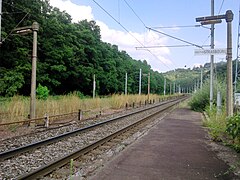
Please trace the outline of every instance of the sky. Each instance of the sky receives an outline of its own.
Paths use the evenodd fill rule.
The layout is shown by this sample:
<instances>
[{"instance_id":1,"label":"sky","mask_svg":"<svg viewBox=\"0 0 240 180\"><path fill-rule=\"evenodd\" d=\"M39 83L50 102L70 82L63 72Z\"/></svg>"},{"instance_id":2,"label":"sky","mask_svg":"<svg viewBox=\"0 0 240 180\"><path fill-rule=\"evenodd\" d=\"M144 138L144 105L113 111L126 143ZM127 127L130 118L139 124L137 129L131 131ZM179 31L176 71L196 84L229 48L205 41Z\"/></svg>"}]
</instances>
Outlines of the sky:
<instances>
[{"instance_id":1,"label":"sky","mask_svg":"<svg viewBox=\"0 0 240 180\"><path fill-rule=\"evenodd\" d=\"M196 21L196 17L211 16L211 0L132 0L50 0L50 5L54 7L58 7L61 11L65 11L72 16L72 21L77 22L85 19L96 21L100 28L102 41L110 43L118 46L119 50L125 50L133 59L140 60L146 60L151 66L154 71L164 72L180 68L191 68L200 66L210 62L210 55L198 56L194 56L194 50L200 48L192 45L193 44L199 46L206 45L205 49L210 48L210 24L203 27L195 27L200 24ZM227 10L232 10L234 17L232 24L233 50L233 59L237 59L239 14L240 0L215 0L214 5L214 15L220 15L225 14ZM227 32L227 26L224 19L223 22L215 25L215 48L226 48L227 40L226 36ZM215 55L214 62L226 61L226 54ZM180 45L182 47L168 47ZM173 38L181 39L178 40ZM187 41L184 42L179 40Z\"/></svg>"}]
</instances>

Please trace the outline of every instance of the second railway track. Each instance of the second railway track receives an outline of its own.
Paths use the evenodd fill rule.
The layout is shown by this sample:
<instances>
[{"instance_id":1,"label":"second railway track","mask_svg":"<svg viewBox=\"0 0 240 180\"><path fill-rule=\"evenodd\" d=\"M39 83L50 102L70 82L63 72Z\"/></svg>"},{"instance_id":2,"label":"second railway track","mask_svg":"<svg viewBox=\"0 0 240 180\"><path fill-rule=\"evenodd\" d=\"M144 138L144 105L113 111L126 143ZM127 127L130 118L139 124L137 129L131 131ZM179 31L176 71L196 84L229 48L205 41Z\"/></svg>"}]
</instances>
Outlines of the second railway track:
<instances>
[{"instance_id":1,"label":"second railway track","mask_svg":"<svg viewBox=\"0 0 240 180\"><path fill-rule=\"evenodd\" d=\"M1 176L0 178L13 179L32 179L44 175L65 164L69 162L69 159L74 159L101 145L126 131L130 128L136 126L154 115L172 106L185 98L184 96L180 99L175 99L159 105L156 105L150 108L146 108L143 113L142 109L140 112L129 113L117 118L113 118L109 120L93 125L67 133L26 146L20 147L16 149L4 152L0 154L1 161L0 166L2 170Z\"/></svg>"}]
</instances>

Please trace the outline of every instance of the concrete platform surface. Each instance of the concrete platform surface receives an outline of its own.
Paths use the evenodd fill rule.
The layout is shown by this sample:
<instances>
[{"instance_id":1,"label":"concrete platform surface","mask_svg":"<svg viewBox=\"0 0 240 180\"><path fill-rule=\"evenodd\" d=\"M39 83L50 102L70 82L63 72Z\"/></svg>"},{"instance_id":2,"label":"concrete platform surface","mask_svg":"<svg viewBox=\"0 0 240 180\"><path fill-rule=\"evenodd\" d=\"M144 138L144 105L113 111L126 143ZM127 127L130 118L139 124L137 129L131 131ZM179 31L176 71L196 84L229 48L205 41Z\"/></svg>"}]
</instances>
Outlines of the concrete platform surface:
<instances>
[{"instance_id":1,"label":"concrete platform surface","mask_svg":"<svg viewBox=\"0 0 240 180\"><path fill-rule=\"evenodd\" d=\"M100 170L92 179L97 180L208 180L219 179L224 180L237 179L233 173L229 172L229 167L222 160L218 159L215 153L209 148L208 143L207 132L202 128L201 115L200 113L194 112L186 108L181 108L175 110L167 116L155 127L150 130L147 135L146 135L128 147Z\"/></svg>"}]
</instances>

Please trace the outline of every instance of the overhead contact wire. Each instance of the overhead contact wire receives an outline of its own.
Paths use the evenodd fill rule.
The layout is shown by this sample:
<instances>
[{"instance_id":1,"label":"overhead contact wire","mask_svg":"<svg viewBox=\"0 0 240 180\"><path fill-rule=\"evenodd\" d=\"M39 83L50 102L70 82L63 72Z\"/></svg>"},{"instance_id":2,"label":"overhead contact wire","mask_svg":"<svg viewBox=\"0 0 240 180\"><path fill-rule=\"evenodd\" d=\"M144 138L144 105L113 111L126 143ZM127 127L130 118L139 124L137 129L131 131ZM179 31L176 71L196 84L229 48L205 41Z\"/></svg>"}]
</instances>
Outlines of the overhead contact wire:
<instances>
[{"instance_id":1,"label":"overhead contact wire","mask_svg":"<svg viewBox=\"0 0 240 180\"><path fill-rule=\"evenodd\" d=\"M132 11L139 20L143 25L145 28L147 27L143 20L141 19L130 5L126 0L123 1L127 4L127 5ZM170 69L170 67L166 64L154 54L148 49L145 45L141 44L143 49L144 47L145 49L146 50L154 56L155 58L160 60L166 67Z\"/></svg>"},{"instance_id":2,"label":"overhead contact wire","mask_svg":"<svg viewBox=\"0 0 240 180\"><path fill-rule=\"evenodd\" d=\"M14 27L15 28L10 31L10 33L6 36L7 37L3 39L1 43L3 43L14 31L14 29L15 29L20 25L23 20L27 17L29 13L24 14L26 15L20 20L22 21L18 21L20 22Z\"/></svg>"},{"instance_id":3,"label":"overhead contact wire","mask_svg":"<svg viewBox=\"0 0 240 180\"><path fill-rule=\"evenodd\" d=\"M146 46L141 42L131 33L130 32L130 31L126 29L128 28L126 28L115 18L106 10L97 2L94 0L92 1L98 6L109 16L117 23L129 34L141 45L144 47ZM168 66L154 54L148 49L146 49L148 52L156 58L160 60L166 67L170 69L170 67ZM132 7L131 9L133 10Z\"/></svg>"},{"instance_id":4,"label":"overhead contact wire","mask_svg":"<svg viewBox=\"0 0 240 180\"><path fill-rule=\"evenodd\" d=\"M225 0L222 0L222 1L218 14L219 15L223 7L224 1Z\"/></svg>"},{"instance_id":5,"label":"overhead contact wire","mask_svg":"<svg viewBox=\"0 0 240 180\"><path fill-rule=\"evenodd\" d=\"M131 31L129 31L116 19L106 10L98 3L94 0L93 1L107 14L116 22L128 33L138 42L143 46L145 46L141 43L143 42L141 42L133 35L131 35L133 34L129 32Z\"/></svg>"},{"instance_id":6,"label":"overhead contact wire","mask_svg":"<svg viewBox=\"0 0 240 180\"><path fill-rule=\"evenodd\" d=\"M160 31L153 29L149 27L145 27L148 29L161 34L169 37L179 41L183 42L187 44L189 44L193 46L195 46L199 48L203 49L202 46L195 44L185 40L178 38L173 36Z\"/></svg>"},{"instance_id":7,"label":"overhead contact wire","mask_svg":"<svg viewBox=\"0 0 240 180\"><path fill-rule=\"evenodd\" d=\"M134 10L129 4L126 0L123 1L127 4L127 5L132 11L140 21L141 21L144 26L145 27L146 27L145 23L143 21L137 14Z\"/></svg>"}]
</instances>

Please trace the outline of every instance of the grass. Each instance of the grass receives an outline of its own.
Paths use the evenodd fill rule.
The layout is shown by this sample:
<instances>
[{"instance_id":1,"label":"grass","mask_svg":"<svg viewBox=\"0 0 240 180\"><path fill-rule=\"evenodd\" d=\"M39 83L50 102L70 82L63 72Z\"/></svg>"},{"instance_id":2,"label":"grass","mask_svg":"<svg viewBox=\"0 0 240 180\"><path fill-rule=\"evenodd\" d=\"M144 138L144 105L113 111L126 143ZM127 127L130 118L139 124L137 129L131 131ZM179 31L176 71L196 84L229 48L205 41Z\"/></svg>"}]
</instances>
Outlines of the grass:
<instances>
[{"instance_id":1,"label":"grass","mask_svg":"<svg viewBox=\"0 0 240 180\"><path fill-rule=\"evenodd\" d=\"M181 108L190 108L189 104L189 100L190 99L186 100L180 103L178 107Z\"/></svg>"},{"instance_id":2,"label":"grass","mask_svg":"<svg viewBox=\"0 0 240 180\"><path fill-rule=\"evenodd\" d=\"M45 100L36 100L36 117L43 117L46 113L51 116L53 115L64 114L73 112L77 112L80 109L84 111L90 110L99 111L103 111L109 109L121 109L125 107L126 103L131 104L135 103L137 105L141 101L142 105L149 97L145 95L119 95L115 94L109 97L102 98L98 97L94 99L90 98L81 98L76 94L69 94L71 95L57 96L50 96ZM30 102L29 97L17 96L9 98L0 98L0 123L3 123L21 121L27 119L29 112L30 106ZM162 96L150 94L150 100L155 100L157 103L161 97L161 99L168 96Z\"/></svg>"},{"instance_id":3,"label":"grass","mask_svg":"<svg viewBox=\"0 0 240 180\"><path fill-rule=\"evenodd\" d=\"M216 107L213 106L211 111L209 107L206 108L207 115L209 116L209 119L205 119L202 124L208 128L209 128L209 133L211 136L213 140L218 141L223 141L225 139L226 135L226 125L227 123L226 118L226 114L225 107L221 112L217 113L217 111Z\"/></svg>"},{"instance_id":4,"label":"grass","mask_svg":"<svg viewBox=\"0 0 240 180\"><path fill-rule=\"evenodd\" d=\"M217 112L216 107L212 107L214 108L210 111L209 107L207 107L206 110L207 114L209 117L209 119L205 119L203 122L203 125L207 127L209 129L209 133L211 137L214 141L223 142L223 144L232 148L237 152L239 153L240 151L240 142L239 138L237 138L233 139L229 133L227 133L227 126L228 118L226 118L226 112L225 107L222 112L218 113Z\"/></svg>"}]
</instances>

